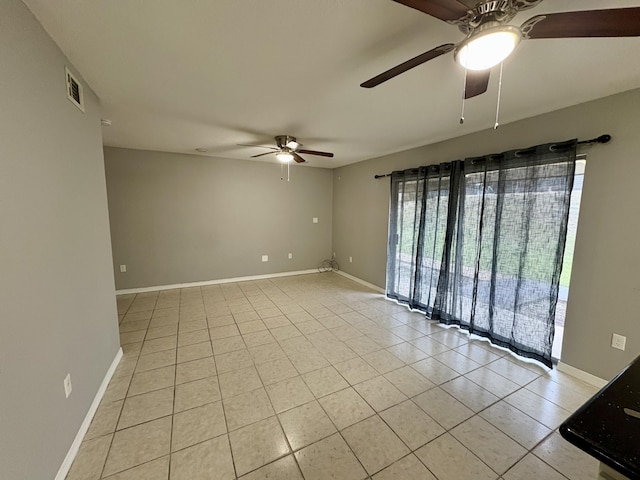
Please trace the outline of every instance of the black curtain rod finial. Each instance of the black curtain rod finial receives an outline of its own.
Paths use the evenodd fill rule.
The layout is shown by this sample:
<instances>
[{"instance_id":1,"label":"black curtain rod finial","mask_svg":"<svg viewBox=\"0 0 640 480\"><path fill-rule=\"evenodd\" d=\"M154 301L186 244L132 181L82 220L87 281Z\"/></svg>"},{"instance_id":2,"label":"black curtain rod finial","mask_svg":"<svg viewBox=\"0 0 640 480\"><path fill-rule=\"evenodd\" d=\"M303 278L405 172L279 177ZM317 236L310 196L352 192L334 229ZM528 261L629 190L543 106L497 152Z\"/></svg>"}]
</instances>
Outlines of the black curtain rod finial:
<instances>
[{"instance_id":1,"label":"black curtain rod finial","mask_svg":"<svg viewBox=\"0 0 640 480\"><path fill-rule=\"evenodd\" d=\"M577 143L582 145L586 144L592 144L596 143L605 144L611 141L612 137L608 134L604 134L590 140L580 141Z\"/></svg>"}]
</instances>

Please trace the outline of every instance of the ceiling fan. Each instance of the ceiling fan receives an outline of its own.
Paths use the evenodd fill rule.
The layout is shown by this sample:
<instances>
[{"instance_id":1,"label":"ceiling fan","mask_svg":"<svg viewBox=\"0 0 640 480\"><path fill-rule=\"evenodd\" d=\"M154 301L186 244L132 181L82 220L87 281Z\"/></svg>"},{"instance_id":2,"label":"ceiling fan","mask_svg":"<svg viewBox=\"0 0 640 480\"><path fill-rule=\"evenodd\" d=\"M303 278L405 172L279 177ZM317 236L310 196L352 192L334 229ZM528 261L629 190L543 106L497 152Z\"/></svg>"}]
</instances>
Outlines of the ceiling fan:
<instances>
[{"instance_id":1,"label":"ceiling fan","mask_svg":"<svg viewBox=\"0 0 640 480\"><path fill-rule=\"evenodd\" d=\"M279 135L274 137L276 145L275 147L260 145L238 144L240 146L264 148L271 150L271 151L264 153L251 156L250 158L260 157L266 155L275 154L278 159L284 163L288 163L293 160L297 163L302 163L306 160L298 154L307 154L333 158L334 157L333 153L304 149L300 149L303 145L297 142L295 137L287 135Z\"/></svg>"},{"instance_id":2,"label":"ceiling fan","mask_svg":"<svg viewBox=\"0 0 640 480\"><path fill-rule=\"evenodd\" d=\"M487 91L491 68L506 59L515 49L522 39L531 39L585 37L613 37L640 36L640 7L579 11L536 15L525 22L520 27L507 24L520 12L537 6L543 0L472 0L473 8L466 5L470 0L393 0L399 3L408 6L458 27L467 37L457 44L451 43L441 45L396 66L362 83L361 87L372 88L434 58L453 51L455 61L466 69L465 91L464 98L469 99Z\"/></svg>"}]
</instances>

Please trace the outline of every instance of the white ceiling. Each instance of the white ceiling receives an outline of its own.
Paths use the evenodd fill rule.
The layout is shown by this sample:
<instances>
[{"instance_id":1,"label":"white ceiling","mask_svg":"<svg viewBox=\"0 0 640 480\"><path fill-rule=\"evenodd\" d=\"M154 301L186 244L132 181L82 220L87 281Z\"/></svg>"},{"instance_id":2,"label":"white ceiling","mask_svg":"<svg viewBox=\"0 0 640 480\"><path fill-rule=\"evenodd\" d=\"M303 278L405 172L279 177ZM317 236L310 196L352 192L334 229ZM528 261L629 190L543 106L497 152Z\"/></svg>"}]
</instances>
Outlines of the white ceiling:
<instances>
[{"instance_id":1,"label":"white ceiling","mask_svg":"<svg viewBox=\"0 0 640 480\"><path fill-rule=\"evenodd\" d=\"M415 10L388 0L23 0L102 100L103 117L112 120L112 127L102 127L105 145L193 154L196 147L208 148L210 156L244 159L265 150L235 146L239 143L272 143L274 134L295 135L305 148L335 152L334 159L306 155L307 165L331 168L455 137L494 126L498 70L494 70L488 93L467 102L464 126L459 125L463 72L448 54L369 90L358 87L363 81L438 45L463 39L457 28ZM526 40L505 64L501 110L501 124L620 92L640 87L640 38L604 39ZM534 14L640 5L640 0L545 0L540 6L522 13L510 23L519 25ZM257 159L264 162L276 160L271 155Z\"/></svg>"}]
</instances>

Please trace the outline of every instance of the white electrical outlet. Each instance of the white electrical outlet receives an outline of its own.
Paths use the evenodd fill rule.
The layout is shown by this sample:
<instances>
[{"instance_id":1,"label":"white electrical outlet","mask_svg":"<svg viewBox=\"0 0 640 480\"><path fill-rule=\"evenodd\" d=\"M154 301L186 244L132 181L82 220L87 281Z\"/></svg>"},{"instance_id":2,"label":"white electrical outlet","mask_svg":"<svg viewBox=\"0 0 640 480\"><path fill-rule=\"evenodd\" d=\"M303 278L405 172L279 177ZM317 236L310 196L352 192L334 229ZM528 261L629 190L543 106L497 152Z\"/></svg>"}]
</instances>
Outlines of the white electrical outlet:
<instances>
[{"instance_id":1,"label":"white electrical outlet","mask_svg":"<svg viewBox=\"0 0 640 480\"><path fill-rule=\"evenodd\" d=\"M349 256L349 263L353 263L353 259L352 256Z\"/></svg>"},{"instance_id":2,"label":"white electrical outlet","mask_svg":"<svg viewBox=\"0 0 640 480\"><path fill-rule=\"evenodd\" d=\"M293 257L292 253L288 253L288 259L292 259Z\"/></svg>"},{"instance_id":3,"label":"white electrical outlet","mask_svg":"<svg viewBox=\"0 0 640 480\"><path fill-rule=\"evenodd\" d=\"M313 217L313 219L312 219L314 224L317 224L318 222L318 217Z\"/></svg>"},{"instance_id":4,"label":"white electrical outlet","mask_svg":"<svg viewBox=\"0 0 640 480\"><path fill-rule=\"evenodd\" d=\"M72 386L70 374L69 372L66 377L64 379L64 385L65 395L67 399L70 395L72 391Z\"/></svg>"},{"instance_id":5,"label":"white electrical outlet","mask_svg":"<svg viewBox=\"0 0 640 480\"><path fill-rule=\"evenodd\" d=\"M269 258L268 255L262 255L262 262L268 262Z\"/></svg>"},{"instance_id":6,"label":"white electrical outlet","mask_svg":"<svg viewBox=\"0 0 640 480\"><path fill-rule=\"evenodd\" d=\"M336 254L337 253L333 252L332 257L333 258L335 259L336 258Z\"/></svg>"},{"instance_id":7,"label":"white electrical outlet","mask_svg":"<svg viewBox=\"0 0 640 480\"><path fill-rule=\"evenodd\" d=\"M611 346L614 348L624 351L625 349L626 341L626 337L618 334L614 333L612 337Z\"/></svg>"},{"instance_id":8,"label":"white electrical outlet","mask_svg":"<svg viewBox=\"0 0 640 480\"><path fill-rule=\"evenodd\" d=\"M127 269L126 265L120 265L120 271L121 273L125 273L127 270Z\"/></svg>"}]
</instances>

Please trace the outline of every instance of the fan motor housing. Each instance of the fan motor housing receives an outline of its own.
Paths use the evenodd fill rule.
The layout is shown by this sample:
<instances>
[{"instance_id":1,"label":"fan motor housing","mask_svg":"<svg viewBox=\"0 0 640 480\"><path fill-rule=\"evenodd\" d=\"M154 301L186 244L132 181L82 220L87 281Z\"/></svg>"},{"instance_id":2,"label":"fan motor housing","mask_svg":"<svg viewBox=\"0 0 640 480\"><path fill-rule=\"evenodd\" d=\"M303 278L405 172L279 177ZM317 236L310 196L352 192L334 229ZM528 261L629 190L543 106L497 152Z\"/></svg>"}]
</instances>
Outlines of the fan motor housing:
<instances>
[{"instance_id":1,"label":"fan motor housing","mask_svg":"<svg viewBox=\"0 0 640 480\"><path fill-rule=\"evenodd\" d=\"M278 148L285 148L288 144L292 142L296 142L296 138L292 136L284 135L279 135L274 137Z\"/></svg>"},{"instance_id":2,"label":"fan motor housing","mask_svg":"<svg viewBox=\"0 0 640 480\"><path fill-rule=\"evenodd\" d=\"M469 10L466 16L458 20L451 22L456 25L464 34L468 35L472 33L479 27L489 22L498 22L502 24L511 21L519 11L535 7L543 0L485 0L479 2L474 8Z\"/></svg>"}]
</instances>

